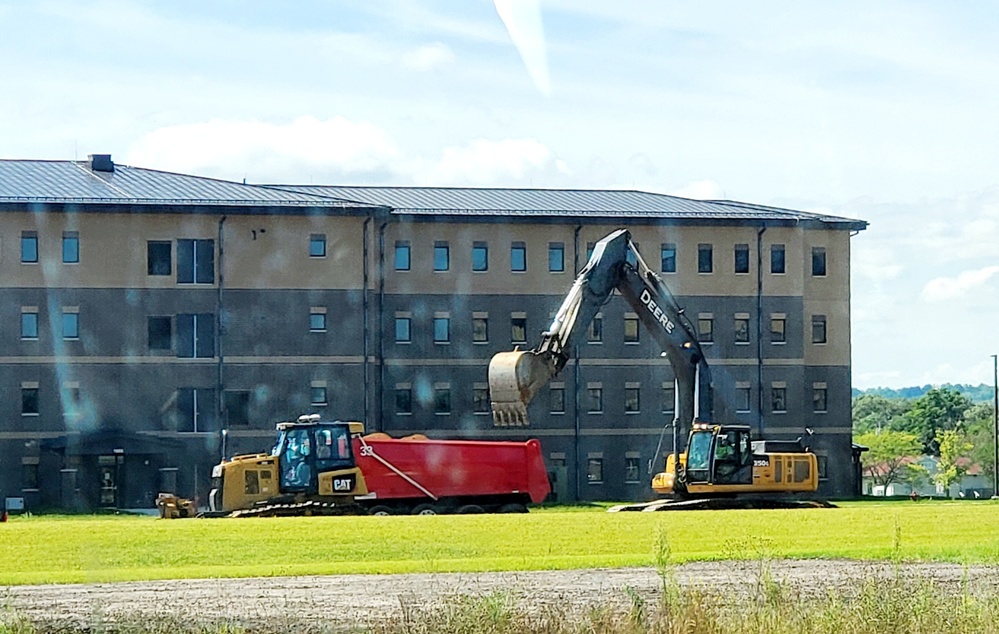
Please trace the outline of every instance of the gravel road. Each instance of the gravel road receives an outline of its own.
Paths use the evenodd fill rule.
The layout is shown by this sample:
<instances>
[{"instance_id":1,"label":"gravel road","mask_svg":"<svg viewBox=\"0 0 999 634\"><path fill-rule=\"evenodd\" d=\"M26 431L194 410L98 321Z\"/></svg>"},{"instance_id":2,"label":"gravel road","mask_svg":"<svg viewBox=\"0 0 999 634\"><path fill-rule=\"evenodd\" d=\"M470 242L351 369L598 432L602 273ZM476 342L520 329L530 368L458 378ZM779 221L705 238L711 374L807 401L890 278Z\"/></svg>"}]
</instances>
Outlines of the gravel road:
<instances>
[{"instance_id":1,"label":"gravel road","mask_svg":"<svg viewBox=\"0 0 999 634\"><path fill-rule=\"evenodd\" d=\"M654 598L662 585L656 569L629 568L507 573L448 573L393 575L352 575L194 580L70 585L16 586L0 589L2 604L35 622L60 628L79 627L115 620L140 621L154 616L197 622L217 622L221 620L249 625L279 622L289 617L341 624L346 628L376 624L383 619L400 616L404 609L421 607L458 595L487 595L502 591L525 605L536 606L554 603L578 605L628 601L626 591ZM765 564L772 578L804 595L857 588L856 579L897 575L930 580L945 588L983 588L999 593L999 566L964 566L949 564L906 564L898 566L839 560L778 560L769 562L698 562L675 567L678 582L720 594L753 592Z\"/></svg>"},{"instance_id":2,"label":"gravel road","mask_svg":"<svg viewBox=\"0 0 999 634\"><path fill-rule=\"evenodd\" d=\"M5 606L35 622L55 628L82 627L119 619L134 621L152 617L166 617L203 622L227 621L247 624L280 622L289 616L342 624L345 628L372 625L387 617L400 616L405 608L419 608L456 595L486 595L502 591L526 605L538 606L550 603L581 605L628 601L626 590L653 598L662 586L658 573L652 568L622 568L506 573L448 573L396 575L349 575L139 582L135 583L17 586L0 589L0 598ZM999 567L946 564L906 564L898 566L839 560L779 560L766 563L773 578L804 594L823 593L828 590L856 588L856 579L899 574L924 579L957 589L963 585L999 590ZM761 574L761 561L688 563L675 568L676 579L682 584L724 594L752 591Z\"/></svg>"}]
</instances>

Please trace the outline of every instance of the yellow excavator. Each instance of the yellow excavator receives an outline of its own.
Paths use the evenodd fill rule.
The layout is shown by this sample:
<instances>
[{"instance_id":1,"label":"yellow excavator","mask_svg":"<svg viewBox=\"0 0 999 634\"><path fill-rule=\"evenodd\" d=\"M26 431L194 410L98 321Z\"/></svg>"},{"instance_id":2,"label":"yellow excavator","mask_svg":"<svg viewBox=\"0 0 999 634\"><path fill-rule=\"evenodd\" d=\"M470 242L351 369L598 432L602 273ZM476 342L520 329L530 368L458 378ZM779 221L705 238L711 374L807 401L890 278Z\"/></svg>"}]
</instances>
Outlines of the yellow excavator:
<instances>
[{"instance_id":1,"label":"yellow excavator","mask_svg":"<svg viewBox=\"0 0 999 634\"><path fill-rule=\"evenodd\" d=\"M710 370L692 325L661 278L646 265L626 229L617 230L597 242L587 263L574 282L537 348L498 353L489 361L488 380L494 424L503 427L529 425L528 406L536 393L563 369L576 342L614 291L620 292L661 347L674 372L676 384L673 429L673 453L666 458L664 471L653 475L652 490L668 499L642 505L625 505L614 510L656 510L674 507L776 506L797 505L787 495L814 492L818 486L816 457L799 442L753 441L749 425L719 424L713 421L713 394ZM689 429L685 451L680 451L681 430Z\"/></svg>"}]
</instances>

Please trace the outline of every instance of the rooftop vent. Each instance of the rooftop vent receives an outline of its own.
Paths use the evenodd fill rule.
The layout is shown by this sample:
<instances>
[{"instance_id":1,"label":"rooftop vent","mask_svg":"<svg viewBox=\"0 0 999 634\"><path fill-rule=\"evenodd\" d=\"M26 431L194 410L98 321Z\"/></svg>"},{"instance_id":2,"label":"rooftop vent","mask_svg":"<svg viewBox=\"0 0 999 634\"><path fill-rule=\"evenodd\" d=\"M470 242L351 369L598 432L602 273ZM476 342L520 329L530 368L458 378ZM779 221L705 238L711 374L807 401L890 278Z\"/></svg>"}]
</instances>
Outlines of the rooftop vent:
<instances>
[{"instance_id":1,"label":"rooftop vent","mask_svg":"<svg viewBox=\"0 0 999 634\"><path fill-rule=\"evenodd\" d=\"M110 154L89 154L90 167L92 171L103 172L114 172L114 165Z\"/></svg>"}]
</instances>

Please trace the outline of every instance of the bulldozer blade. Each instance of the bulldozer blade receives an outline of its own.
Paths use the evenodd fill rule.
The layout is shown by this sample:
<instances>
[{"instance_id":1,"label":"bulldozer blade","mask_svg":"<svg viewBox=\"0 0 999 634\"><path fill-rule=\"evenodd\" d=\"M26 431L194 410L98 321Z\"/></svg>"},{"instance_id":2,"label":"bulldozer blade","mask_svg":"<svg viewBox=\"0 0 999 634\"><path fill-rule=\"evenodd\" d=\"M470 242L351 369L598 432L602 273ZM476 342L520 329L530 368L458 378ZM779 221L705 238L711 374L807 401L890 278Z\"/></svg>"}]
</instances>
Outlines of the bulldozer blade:
<instances>
[{"instance_id":1,"label":"bulldozer blade","mask_svg":"<svg viewBox=\"0 0 999 634\"><path fill-rule=\"evenodd\" d=\"M513 351L499 353L493 356L488 368L489 389L494 426L501 427L520 427L529 426L527 406L533 396L532 381L532 371L535 356L532 352Z\"/></svg>"}]
</instances>

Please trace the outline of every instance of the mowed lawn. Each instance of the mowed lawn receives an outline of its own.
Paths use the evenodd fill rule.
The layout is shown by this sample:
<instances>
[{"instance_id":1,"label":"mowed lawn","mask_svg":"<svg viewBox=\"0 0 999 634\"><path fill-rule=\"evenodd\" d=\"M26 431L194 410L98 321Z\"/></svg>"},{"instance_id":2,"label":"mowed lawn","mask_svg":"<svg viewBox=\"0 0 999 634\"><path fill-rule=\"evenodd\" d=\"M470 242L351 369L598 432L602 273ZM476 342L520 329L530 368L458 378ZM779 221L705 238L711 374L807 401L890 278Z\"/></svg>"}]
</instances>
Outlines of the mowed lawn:
<instances>
[{"instance_id":1,"label":"mowed lawn","mask_svg":"<svg viewBox=\"0 0 999 634\"><path fill-rule=\"evenodd\" d=\"M551 509L511 515L268 518L163 520L134 516L50 516L18 517L0 526L0 585L220 577L376 573L527 570L661 565L667 556L670 562L743 558L837 558L941 561L999 564L999 503L987 501L905 503L847 503L836 509L699 511L643 513L569 512Z\"/></svg>"}]
</instances>

